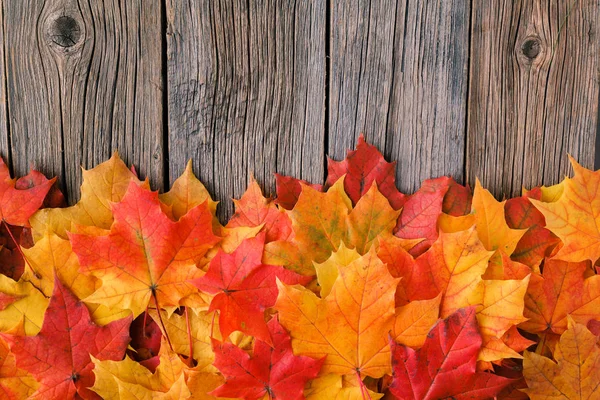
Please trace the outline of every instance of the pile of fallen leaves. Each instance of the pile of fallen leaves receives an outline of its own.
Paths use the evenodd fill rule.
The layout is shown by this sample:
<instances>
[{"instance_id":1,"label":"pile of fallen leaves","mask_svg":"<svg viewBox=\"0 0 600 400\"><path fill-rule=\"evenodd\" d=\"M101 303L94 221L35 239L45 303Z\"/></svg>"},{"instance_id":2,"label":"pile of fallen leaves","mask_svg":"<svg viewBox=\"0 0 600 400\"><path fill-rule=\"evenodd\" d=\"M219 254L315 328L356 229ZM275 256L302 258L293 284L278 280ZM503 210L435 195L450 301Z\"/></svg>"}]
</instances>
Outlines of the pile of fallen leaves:
<instances>
[{"instance_id":1,"label":"pile of fallen leaves","mask_svg":"<svg viewBox=\"0 0 600 400\"><path fill-rule=\"evenodd\" d=\"M254 180L240 200L235 200L236 213L224 227L215 216L216 204L188 167L167 193L157 194L116 156L84 174L80 202L68 208L53 182L37 172L13 181L5 165L0 163L0 389L2 399L93 399L208 399L219 398L270 399L487 399L600 399L600 267L600 173L587 170L573 161L575 175L554 186L533 188L517 198L499 202L477 182L473 191L448 177L426 180L412 196L400 193L394 184L395 166L362 139L341 163L329 159L327 180L323 186L277 175L277 200L265 198Z\"/></svg>"}]
</instances>

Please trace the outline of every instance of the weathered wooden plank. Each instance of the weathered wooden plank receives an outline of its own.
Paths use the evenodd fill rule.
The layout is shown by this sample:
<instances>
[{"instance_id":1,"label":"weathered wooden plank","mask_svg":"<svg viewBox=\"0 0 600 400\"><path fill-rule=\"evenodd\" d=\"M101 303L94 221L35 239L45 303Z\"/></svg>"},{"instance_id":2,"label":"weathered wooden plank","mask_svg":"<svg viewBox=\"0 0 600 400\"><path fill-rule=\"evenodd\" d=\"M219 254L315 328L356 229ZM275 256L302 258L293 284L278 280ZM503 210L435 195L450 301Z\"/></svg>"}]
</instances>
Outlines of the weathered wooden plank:
<instances>
[{"instance_id":1,"label":"weathered wooden plank","mask_svg":"<svg viewBox=\"0 0 600 400\"><path fill-rule=\"evenodd\" d=\"M216 1L208 0L167 0L168 103L169 125L169 173L171 182L182 172L188 158L194 159L196 173L221 203L219 215L223 218L231 214L233 206L229 198L242 196L251 173L270 194L274 189L273 171L322 182L324 170L325 34L325 0L284 2L255 0Z\"/></svg>"},{"instance_id":2,"label":"weathered wooden plank","mask_svg":"<svg viewBox=\"0 0 600 400\"><path fill-rule=\"evenodd\" d=\"M10 148L8 140L9 135L8 132L8 121L7 110L8 110L6 94L6 74L4 48L4 31L3 8L3 0L0 0L0 157L2 157L9 166L11 165Z\"/></svg>"},{"instance_id":3,"label":"weathered wooden plank","mask_svg":"<svg viewBox=\"0 0 600 400\"><path fill-rule=\"evenodd\" d=\"M159 0L137 0L94 2L71 0L4 0L6 48L11 50L6 53L8 75L7 79L11 142L14 166L17 173L22 174L33 164L48 174L61 176L71 202L77 199L82 172L76 166L80 164L89 167L107 159L117 148L126 161L137 165L142 176L149 175L154 187L161 187L163 182L162 62L161 53L161 9Z\"/></svg>"},{"instance_id":4,"label":"weathered wooden plank","mask_svg":"<svg viewBox=\"0 0 600 400\"><path fill-rule=\"evenodd\" d=\"M353 2L332 2L331 39L331 75L329 105L329 155L341 159L348 148L353 148L360 132L365 132L367 140L377 145L389 159L398 160L397 178L400 189L406 192L413 192L425 178L450 174L459 180L463 180L466 113L470 1L462 0L422 2L418 1L387 0L377 1L362 0Z\"/></svg>"},{"instance_id":5,"label":"weathered wooden plank","mask_svg":"<svg viewBox=\"0 0 600 400\"><path fill-rule=\"evenodd\" d=\"M518 195L523 187L558 183L569 171L567 153L572 154L580 163L589 168L593 168L595 140L597 128L600 58L600 2L587 0L522 0L510 2L494 2L475 0L473 6L467 164L468 181L472 184L477 176L498 197Z\"/></svg>"}]
</instances>

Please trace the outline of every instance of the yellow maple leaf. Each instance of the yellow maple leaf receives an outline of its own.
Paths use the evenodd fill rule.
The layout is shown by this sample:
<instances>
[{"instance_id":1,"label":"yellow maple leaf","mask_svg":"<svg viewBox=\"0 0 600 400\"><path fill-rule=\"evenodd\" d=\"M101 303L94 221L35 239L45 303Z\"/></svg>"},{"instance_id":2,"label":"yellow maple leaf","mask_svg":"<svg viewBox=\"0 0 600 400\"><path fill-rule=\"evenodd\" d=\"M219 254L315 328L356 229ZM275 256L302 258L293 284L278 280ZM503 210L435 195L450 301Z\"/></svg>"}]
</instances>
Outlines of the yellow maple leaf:
<instances>
[{"instance_id":1,"label":"yellow maple leaf","mask_svg":"<svg viewBox=\"0 0 600 400\"><path fill-rule=\"evenodd\" d=\"M159 354L160 362L154 373L128 357L121 361L101 361L91 356L94 367L95 381L94 386L90 389L106 399L113 399L150 400L154 399L169 400L188 399L191 394L185 383L185 373L186 367L178 355L170 350L168 345L163 337Z\"/></svg>"},{"instance_id":2,"label":"yellow maple leaf","mask_svg":"<svg viewBox=\"0 0 600 400\"><path fill-rule=\"evenodd\" d=\"M124 164L116 151L109 160L89 170L83 170L83 182L81 188L81 198L78 203L73 206L65 208L51 208L39 210L30 219L34 239L38 240L47 232L54 233L66 239L66 232L72 229L73 224L88 226L95 226L104 229L110 228L113 220L111 208L111 203L120 201L124 195L131 180L148 188L148 182L140 182L130 169Z\"/></svg>"},{"instance_id":3,"label":"yellow maple leaf","mask_svg":"<svg viewBox=\"0 0 600 400\"><path fill-rule=\"evenodd\" d=\"M525 351L524 358L523 372L529 388L521 390L528 394L532 400L557 399L577 400L582 399L600 399L600 349L597 344L597 339L584 325L575 323L570 317L567 330L562 334L553 354L555 361L537 354Z\"/></svg>"},{"instance_id":4,"label":"yellow maple leaf","mask_svg":"<svg viewBox=\"0 0 600 400\"><path fill-rule=\"evenodd\" d=\"M600 256L600 171L591 171L580 166L574 159L570 157L575 173L574 178L566 178L563 182L564 189L561 196L555 202L549 202L530 200L534 205L544 216L546 220L546 228L560 238L564 245L558 251L553 258L570 262L576 262L586 260L591 260L593 264Z\"/></svg>"},{"instance_id":5,"label":"yellow maple leaf","mask_svg":"<svg viewBox=\"0 0 600 400\"><path fill-rule=\"evenodd\" d=\"M279 294L275 307L279 311L280 323L290 331L295 354L307 355L314 358L326 357L321 373L335 373L341 375L359 374L363 376L380 377L391 372L389 333L396 341L414 340L420 326L423 340L431 327L438 319L438 306L408 305L404 307L419 307L435 311L428 314L429 324L422 319L412 321L404 316L419 314L404 310L402 322L397 323L394 305L394 292L399 280L392 277L385 266L377 257L374 248L345 267L339 267L338 276L329 293L325 298L321 299L307 289L298 285L290 286L278 282ZM430 301L439 303L439 298ZM398 335L393 330L399 331Z\"/></svg>"}]
</instances>

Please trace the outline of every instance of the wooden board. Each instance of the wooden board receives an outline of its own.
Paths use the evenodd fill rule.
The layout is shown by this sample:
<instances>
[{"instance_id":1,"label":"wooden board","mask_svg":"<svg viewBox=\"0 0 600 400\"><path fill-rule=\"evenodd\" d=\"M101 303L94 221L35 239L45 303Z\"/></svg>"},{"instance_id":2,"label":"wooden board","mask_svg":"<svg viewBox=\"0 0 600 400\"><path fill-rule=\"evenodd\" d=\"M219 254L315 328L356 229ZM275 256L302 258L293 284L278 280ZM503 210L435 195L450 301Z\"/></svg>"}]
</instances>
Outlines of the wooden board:
<instances>
[{"instance_id":1,"label":"wooden board","mask_svg":"<svg viewBox=\"0 0 600 400\"><path fill-rule=\"evenodd\" d=\"M472 184L477 176L498 197L519 195L523 185L529 188L536 185L558 183L569 171L568 152L587 168L594 167L594 149L597 129L600 58L600 2L584 0L522 0L511 2L491 2L484 0L474 0L473 10L469 107L468 144L466 156L468 181Z\"/></svg>"},{"instance_id":2,"label":"wooden board","mask_svg":"<svg viewBox=\"0 0 600 400\"><path fill-rule=\"evenodd\" d=\"M4 38L3 9L3 0L0 0L0 155L8 166L12 165L10 154L10 146L8 141L9 135L8 117L7 112L8 108L6 94L6 74L4 46L5 43Z\"/></svg>"},{"instance_id":3,"label":"wooden board","mask_svg":"<svg viewBox=\"0 0 600 400\"><path fill-rule=\"evenodd\" d=\"M255 0L216 1L210 0L167 0L167 40L169 140L169 174L171 182L182 172L188 159L192 159L198 176L221 203L219 214L222 219L233 212L231 197L240 198L252 173L269 195L274 192L273 172L295 175L309 180L322 181L324 172L325 34L325 0L286 2Z\"/></svg>"},{"instance_id":4,"label":"wooden board","mask_svg":"<svg viewBox=\"0 0 600 400\"><path fill-rule=\"evenodd\" d=\"M337 159L344 158L347 148L354 148L359 133L364 132L368 141L377 145L389 160L398 160L397 181L401 191L410 192L416 190L424 179L444 175L451 175L459 181L463 180L468 70L468 57L470 1L460 0L437 2L398 1L390 0L376 1L362 0L357 2L333 2L331 25L331 74L329 104L329 154Z\"/></svg>"},{"instance_id":5,"label":"wooden board","mask_svg":"<svg viewBox=\"0 0 600 400\"><path fill-rule=\"evenodd\" d=\"M125 161L136 164L142 176L150 176L154 187L163 187L163 139L161 31L161 9L159 0L136 0L97 2L79 2L75 0L60 0L49 2L41 0L3 0L6 50L8 99L10 122L10 140L13 156L13 165L17 174L24 174L31 166L39 168L48 175L59 176L72 203L77 197L82 174L77 165L89 167L105 160L118 148Z\"/></svg>"}]
</instances>

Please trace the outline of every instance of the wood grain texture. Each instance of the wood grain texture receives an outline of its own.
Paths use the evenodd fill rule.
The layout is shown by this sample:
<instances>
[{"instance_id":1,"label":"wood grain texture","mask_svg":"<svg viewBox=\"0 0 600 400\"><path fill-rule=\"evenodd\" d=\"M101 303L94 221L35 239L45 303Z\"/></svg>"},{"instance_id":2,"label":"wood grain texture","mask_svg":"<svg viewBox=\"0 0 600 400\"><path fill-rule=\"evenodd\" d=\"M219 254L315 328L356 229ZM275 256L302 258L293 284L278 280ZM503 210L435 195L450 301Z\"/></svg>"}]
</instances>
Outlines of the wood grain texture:
<instances>
[{"instance_id":1,"label":"wood grain texture","mask_svg":"<svg viewBox=\"0 0 600 400\"><path fill-rule=\"evenodd\" d=\"M498 197L519 195L523 186L528 187L559 182L570 170L566 153L571 154L583 165L591 169L594 165L594 150L597 127L600 68L600 2L590 0L522 0L511 2L493 2L475 0L473 8L467 161L467 180L472 184L477 176Z\"/></svg>"},{"instance_id":2,"label":"wood grain texture","mask_svg":"<svg viewBox=\"0 0 600 400\"><path fill-rule=\"evenodd\" d=\"M8 108L6 94L6 77L5 54L4 28L3 7L3 0L0 0L0 155L5 161L7 165L11 166L12 164L10 154L10 146L8 140L9 136L8 129L8 117L7 112Z\"/></svg>"},{"instance_id":3,"label":"wood grain texture","mask_svg":"<svg viewBox=\"0 0 600 400\"><path fill-rule=\"evenodd\" d=\"M357 2L332 2L331 39L331 66L329 128L329 154L337 159L343 158L347 148L353 148L359 133L364 132L368 141L377 145L390 160L398 160L397 180L400 190L410 193L420 186L421 181L432 176L451 175L460 181L463 177L467 86L470 1L462 0L421 2L385 0L379 2L362 0Z\"/></svg>"},{"instance_id":4,"label":"wood grain texture","mask_svg":"<svg viewBox=\"0 0 600 400\"><path fill-rule=\"evenodd\" d=\"M77 199L81 176L78 166L91 167L107 159L117 149L127 162L136 164L142 176L149 176L154 187L160 188L163 183L163 149L161 43L161 9L159 0L135 0L96 2L72 0L4 0L6 46L8 99L10 120L10 140L14 157L13 166L19 175L33 166L50 175L59 176L71 202Z\"/></svg>"},{"instance_id":5,"label":"wood grain texture","mask_svg":"<svg viewBox=\"0 0 600 400\"><path fill-rule=\"evenodd\" d=\"M192 159L198 176L221 203L219 214L222 219L232 214L233 206L230 197L240 198L252 173L269 195L274 192L273 171L321 182L324 168L325 36L325 0L287 2L255 0L216 1L208 0L167 0L168 103L169 125L169 173L171 182L182 172L188 159Z\"/></svg>"}]
</instances>

